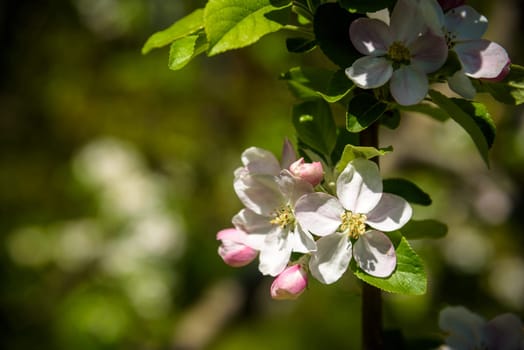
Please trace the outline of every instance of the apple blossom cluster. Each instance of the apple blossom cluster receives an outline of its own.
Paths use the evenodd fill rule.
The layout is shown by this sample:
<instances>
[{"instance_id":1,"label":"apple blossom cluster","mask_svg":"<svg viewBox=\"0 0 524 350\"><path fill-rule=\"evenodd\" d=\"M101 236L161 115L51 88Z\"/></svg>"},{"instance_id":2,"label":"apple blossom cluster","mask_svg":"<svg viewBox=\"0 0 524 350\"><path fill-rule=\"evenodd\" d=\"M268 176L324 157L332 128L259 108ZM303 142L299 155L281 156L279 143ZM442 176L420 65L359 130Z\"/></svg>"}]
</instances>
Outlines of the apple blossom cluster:
<instances>
[{"instance_id":1,"label":"apple blossom cluster","mask_svg":"<svg viewBox=\"0 0 524 350\"><path fill-rule=\"evenodd\" d=\"M234 227L219 231L216 238L221 241L218 252L226 264L237 267L247 265L258 256L259 260L258 268L262 274L276 277L271 287L271 296L276 299L293 299L299 296L307 286L309 273L323 284L335 283L346 272L352 259L363 272L376 277L389 277L396 269L396 257L394 245L385 233L398 230L411 219L412 210L407 201L396 195L382 192L383 185L377 164L365 158L354 158L338 176L334 193L327 193L326 186L319 186L323 180L323 165L319 162L306 163L303 158L297 160L293 147L286 140L283 150L281 163L268 151L254 147L246 149L241 156L243 166L235 170L234 190L245 207L231 219Z\"/></svg>"},{"instance_id":2,"label":"apple blossom cluster","mask_svg":"<svg viewBox=\"0 0 524 350\"><path fill-rule=\"evenodd\" d=\"M504 48L496 43L482 38L487 29L487 18L468 5L464 5L464 1L410 0L398 0L387 23L381 19L371 18L359 18L351 23L349 33L352 44L364 56L356 60L346 71L346 75L359 87L365 89L373 89L381 87L389 82L389 91L396 102L402 105L414 105L423 100L428 91L429 83L445 79L452 90L467 99L473 99L476 92L470 78L500 81L508 74L511 62ZM449 60L453 53L460 63L460 69L448 76L430 75L439 71Z\"/></svg>"}]
</instances>

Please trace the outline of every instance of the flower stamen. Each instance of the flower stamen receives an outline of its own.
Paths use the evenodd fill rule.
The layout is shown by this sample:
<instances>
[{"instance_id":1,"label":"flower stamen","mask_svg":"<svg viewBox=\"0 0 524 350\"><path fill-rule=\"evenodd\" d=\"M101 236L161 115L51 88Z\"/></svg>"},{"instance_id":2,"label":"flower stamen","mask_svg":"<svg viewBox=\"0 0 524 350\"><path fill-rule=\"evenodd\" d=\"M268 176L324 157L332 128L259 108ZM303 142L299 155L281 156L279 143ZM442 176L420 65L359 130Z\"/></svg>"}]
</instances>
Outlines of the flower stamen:
<instances>
[{"instance_id":1,"label":"flower stamen","mask_svg":"<svg viewBox=\"0 0 524 350\"><path fill-rule=\"evenodd\" d=\"M357 213L354 213L350 211L345 211L341 216L342 223L340 227L342 232L347 232L350 237L356 239L366 232L366 227L365 223L367 219L366 215Z\"/></svg>"},{"instance_id":2,"label":"flower stamen","mask_svg":"<svg viewBox=\"0 0 524 350\"><path fill-rule=\"evenodd\" d=\"M388 50L387 55L389 59L398 64L402 64L409 65L410 63L411 58L411 54L409 50L403 43L399 41L394 41L390 46Z\"/></svg>"},{"instance_id":3,"label":"flower stamen","mask_svg":"<svg viewBox=\"0 0 524 350\"><path fill-rule=\"evenodd\" d=\"M275 211L274 218L269 222L272 224L279 225L282 229L293 228L295 223L295 218L293 212L293 211L290 205L287 205L280 208Z\"/></svg>"}]
</instances>

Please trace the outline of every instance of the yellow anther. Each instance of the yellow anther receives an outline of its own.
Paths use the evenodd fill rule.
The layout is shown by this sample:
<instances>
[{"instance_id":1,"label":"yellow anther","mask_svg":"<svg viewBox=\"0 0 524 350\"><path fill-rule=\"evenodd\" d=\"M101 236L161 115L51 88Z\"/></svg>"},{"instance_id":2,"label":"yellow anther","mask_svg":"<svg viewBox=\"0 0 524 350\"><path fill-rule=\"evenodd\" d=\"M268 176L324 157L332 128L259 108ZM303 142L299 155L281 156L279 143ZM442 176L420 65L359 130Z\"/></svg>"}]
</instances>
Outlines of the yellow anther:
<instances>
[{"instance_id":1,"label":"yellow anther","mask_svg":"<svg viewBox=\"0 0 524 350\"><path fill-rule=\"evenodd\" d=\"M366 215L362 214L354 213L350 211L345 211L341 216L342 223L340 227L342 232L346 232L350 237L356 239L366 232L366 227L365 223L367 219Z\"/></svg>"},{"instance_id":2,"label":"yellow anther","mask_svg":"<svg viewBox=\"0 0 524 350\"><path fill-rule=\"evenodd\" d=\"M282 229L290 228L292 229L295 222L295 219L291 206L287 205L280 208L275 211L274 218L269 222L272 224L279 225Z\"/></svg>"},{"instance_id":3,"label":"yellow anther","mask_svg":"<svg viewBox=\"0 0 524 350\"><path fill-rule=\"evenodd\" d=\"M387 56L393 61L397 63L404 64L409 64L411 59L411 54L408 48L402 43L398 41L394 41L390 46L388 50Z\"/></svg>"}]
</instances>

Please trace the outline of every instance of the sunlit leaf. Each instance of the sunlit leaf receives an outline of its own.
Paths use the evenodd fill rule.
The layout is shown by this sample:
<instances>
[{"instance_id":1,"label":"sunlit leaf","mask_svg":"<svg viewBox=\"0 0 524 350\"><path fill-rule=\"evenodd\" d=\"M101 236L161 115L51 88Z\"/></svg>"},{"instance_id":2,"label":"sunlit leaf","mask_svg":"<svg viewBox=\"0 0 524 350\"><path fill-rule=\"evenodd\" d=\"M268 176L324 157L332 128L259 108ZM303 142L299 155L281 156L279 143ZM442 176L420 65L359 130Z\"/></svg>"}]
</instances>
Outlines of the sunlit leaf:
<instances>
[{"instance_id":1,"label":"sunlit leaf","mask_svg":"<svg viewBox=\"0 0 524 350\"><path fill-rule=\"evenodd\" d=\"M204 24L203 17L204 13L204 9L197 9L188 15L176 21L176 22L166 29L153 34L147 40L142 49L142 54L146 54L153 49L165 46L176 40L192 34L203 28Z\"/></svg>"},{"instance_id":2,"label":"sunlit leaf","mask_svg":"<svg viewBox=\"0 0 524 350\"><path fill-rule=\"evenodd\" d=\"M351 144L345 145L345 147L341 157L335 168L336 173L341 173L347 165L350 162L356 158L361 158L370 159L375 157L384 155L393 151L393 148L390 146L386 148L382 148L378 149L373 147L363 146L355 146Z\"/></svg>"},{"instance_id":3,"label":"sunlit leaf","mask_svg":"<svg viewBox=\"0 0 524 350\"><path fill-rule=\"evenodd\" d=\"M283 16L278 10L291 6L291 1L263 0L209 0L204 11L204 20L209 46L208 56L212 56L226 51L243 47L253 44L265 35L277 31L283 27L283 20L287 16Z\"/></svg>"},{"instance_id":4,"label":"sunlit leaf","mask_svg":"<svg viewBox=\"0 0 524 350\"><path fill-rule=\"evenodd\" d=\"M190 62L193 58L207 50L208 45L206 39L205 34L203 32L197 35L190 35L179 39L175 41L171 44L169 58L168 67L172 70L178 70L182 68Z\"/></svg>"},{"instance_id":5,"label":"sunlit leaf","mask_svg":"<svg viewBox=\"0 0 524 350\"><path fill-rule=\"evenodd\" d=\"M369 284L388 292L410 295L420 295L425 294L427 286L427 279L422 260L420 258L411 247L406 239L397 232L388 234L394 244L397 260L396 270L388 278L382 278L371 276L360 269L353 260L351 263L351 269L357 277Z\"/></svg>"}]
</instances>

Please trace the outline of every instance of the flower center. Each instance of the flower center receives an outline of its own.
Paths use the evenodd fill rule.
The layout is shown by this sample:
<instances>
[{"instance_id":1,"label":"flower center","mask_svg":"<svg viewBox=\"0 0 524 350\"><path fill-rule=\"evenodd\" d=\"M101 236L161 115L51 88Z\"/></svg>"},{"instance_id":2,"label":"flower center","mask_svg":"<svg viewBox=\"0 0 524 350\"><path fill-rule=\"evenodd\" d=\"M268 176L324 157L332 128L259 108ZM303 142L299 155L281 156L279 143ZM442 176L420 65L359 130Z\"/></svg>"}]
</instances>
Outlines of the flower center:
<instances>
[{"instance_id":1,"label":"flower center","mask_svg":"<svg viewBox=\"0 0 524 350\"><path fill-rule=\"evenodd\" d=\"M366 215L362 214L354 213L350 211L345 211L341 216L342 223L340 227L341 231L346 232L347 230L349 237L356 239L365 233L366 227L365 222L367 219Z\"/></svg>"},{"instance_id":2,"label":"flower center","mask_svg":"<svg viewBox=\"0 0 524 350\"><path fill-rule=\"evenodd\" d=\"M279 225L282 229L293 228L295 223L295 218L292 209L290 205L287 205L280 208L275 211L274 218L269 222L272 224Z\"/></svg>"},{"instance_id":3,"label":"flower center","mask_svg":"<svg viewBox=\"0 0 524 350\"><path fill-rule=\"evenodd\" d=\"M394 41L390 46L388 50L387 55L393 62L400 64L408 64L410 63L411 55L409 49L402 43L398 41Z\"/></svg>"}]
</instances>

